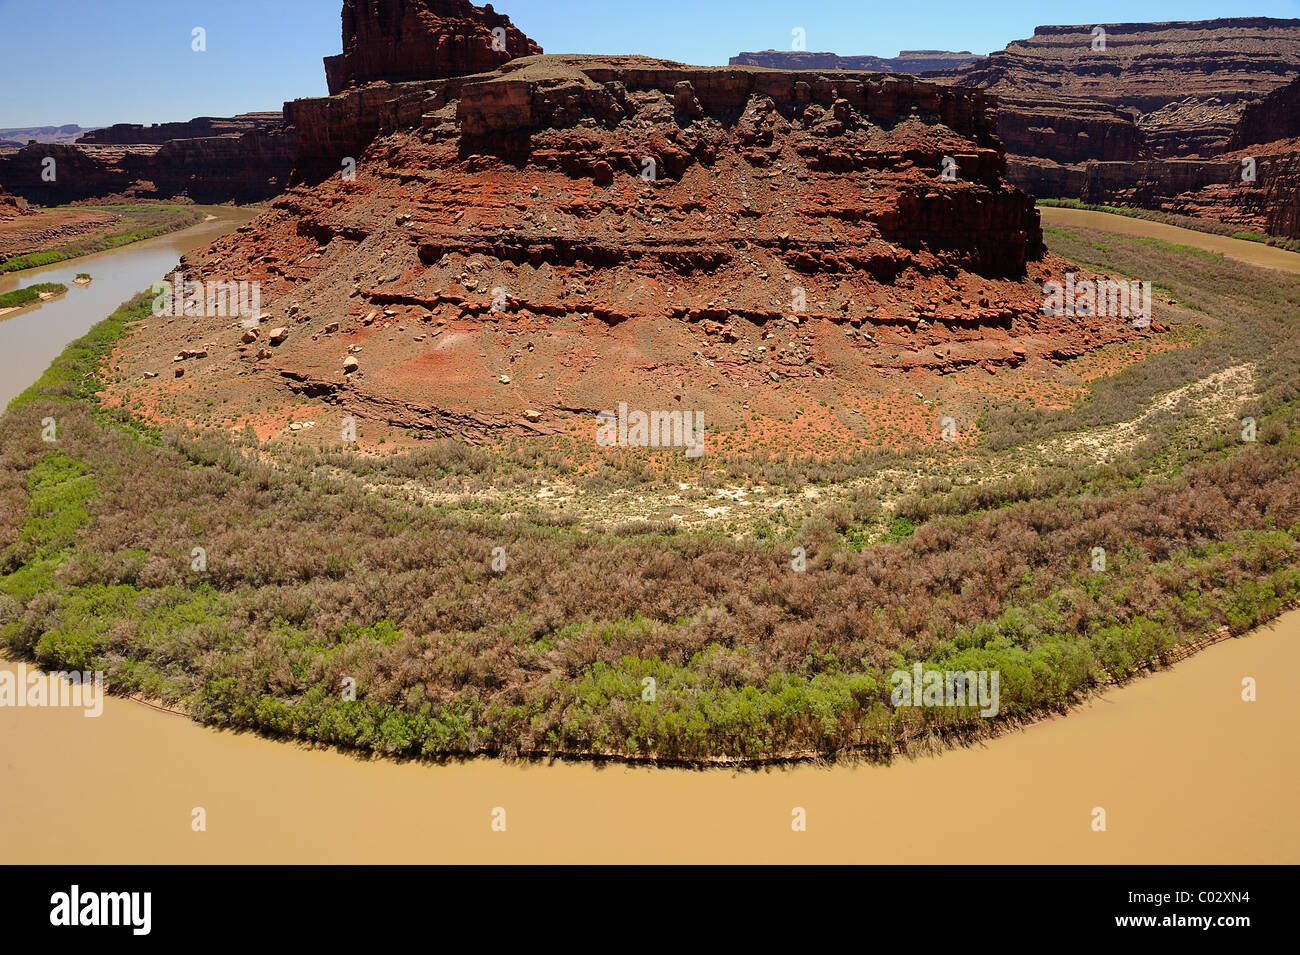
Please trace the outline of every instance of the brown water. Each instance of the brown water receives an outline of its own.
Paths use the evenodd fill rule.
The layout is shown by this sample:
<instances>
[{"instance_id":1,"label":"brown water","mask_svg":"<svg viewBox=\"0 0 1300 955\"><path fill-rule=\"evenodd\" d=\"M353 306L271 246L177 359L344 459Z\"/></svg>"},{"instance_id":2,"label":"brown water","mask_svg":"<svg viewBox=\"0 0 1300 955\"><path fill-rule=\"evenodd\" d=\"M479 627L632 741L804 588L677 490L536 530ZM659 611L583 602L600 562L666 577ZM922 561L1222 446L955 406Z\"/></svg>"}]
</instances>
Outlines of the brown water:
<instances>
[{"instance_id":1,"label":"brown water","mask_svg":"<svg viewBox=\"0 0 1300 955\"><path fill-rule=\"evenodd\" d=\"M250 220L256 212L252 210L220 206L196 208L215 218L184 230L109 251L0 277L0 293L43 282L56 282L68 285L68 293L54 300L0 318L0 409L38 379L65 347L115 310L124 301L158 281L175 267L183 253L204 245ZM74 277L83 271L92 275L91 285L83 287L73 284Z\"/></svg>"},{"instance_id":2,"label":"brown water","mask_svg":"<svg viewBox=\"0 0 1300 955\"><path fill-rule=\"evenodd\" d=\"M1108 213L1059 207L1039 206L1044 226L1089 228L1125 235L1150 237L1221 253L1228 258L1258 266L1300 274L1300 254L1260 243L1185 229L1167 224Z\"/></svg>"},{"instance_id":3,"label":"brown water","mask_svg":"<svg viewBox=\"0 0 1300 955\"><path fill-rule=\"evenodd\" d=\"M579 764L512 764L486 759L441 765L369 761L244 734L217 732L129 701L110 698L98 720L71 709L0 708L0 819L11 821L0 838L0 862L198 862L807 861L928 863L1061 862L1299 862L1300 710L1288 697L1290 675L1300 671L1300 611L1248 637L1221 643L1168 670L1107 693L1074 713L965 749L885 767L790 767L750 772L672 770ZM1240 700L1244 676L1258 679L1258 703ZM1107 810L1107 832L1091 831L1091 812L1097 805ZM807 811L807 832L791 831L791 811L796 805ZM194 807L207 810L207 831L190 830ZM491 812L506 809L506 832L491 831Z\"/></svg>"},{"instance_id":4,"label":"brown water","mask_svg":"<svg viewBox=\"0 0 1300 955\"><path fill-rule=\"evenodd\" d=\"M1170 669L1109 692L1064 718L1054 719L973 747L886 767L789 767L749 772L671 770L578 764L511 764L487 759L435 765L369 760L241 734L214 731L130 701L109 698L98 720L71 709L0 707L0 862L179 862L824 861L918 863L1058 862L1300 862L1300 825L1295 808L1300 785L1300 709L1289 701L1289 676L1300 671L1300 611L1250 636L1220 644ZM80 261L68 270L120 276L120 284L94 301L68 293L85 311L61 318L62 339L45 327L0 346L0 359L24 370L16 394L45 368L29 346L54 354L124 299L170 269L180 252L202 240L182 233L156 242L169 248L157 261L141 246L104 255L141 255L139 268ZM1160 225L1089 212L1092 228ZM1258 680L1258 703L1241 701L1241 680L1248 675ZM1177 229L1176 241L1200 245L1217 237ZM807 810L807 832L791 831L792 808ZM1092 809L1106 809L1108 831L1091 831ZM191 831L193 808L206 809L207 831ZM506 832L491 831L495 807L506 810ZM53 302L36 312L48 325Z\"/></svg>"}]
</instances>

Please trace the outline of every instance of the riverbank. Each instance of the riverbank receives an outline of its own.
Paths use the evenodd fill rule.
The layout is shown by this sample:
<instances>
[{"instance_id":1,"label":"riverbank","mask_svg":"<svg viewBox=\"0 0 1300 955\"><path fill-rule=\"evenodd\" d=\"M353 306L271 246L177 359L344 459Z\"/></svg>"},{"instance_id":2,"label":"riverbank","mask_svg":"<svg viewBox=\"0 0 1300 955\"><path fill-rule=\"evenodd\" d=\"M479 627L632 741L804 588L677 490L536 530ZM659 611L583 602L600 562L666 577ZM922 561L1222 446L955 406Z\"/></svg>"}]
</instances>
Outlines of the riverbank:
<instances>
[{"instance_id":1,"label":"riverbank","mask_svg":"<svg viewBox=\"0 0 1300 955\"><path fill-rule=\"evenodd\" d=\"M1 709L0 755L10 782L0 790L0 818L15 820L44 815L64 821L59 827L9 826L1 856L9 863L473 863L536 862L653 863L730 862L947 864L957 845L981 863L1293 864L1300 861L1300 826L1292 803L1300 781L1300 716L1279 681L1300 666L1300 613L1292 612L1252 634L1218 644L1165 671L1106 692L1076 711L987 742L887 766L813 766L739 772L475 760L437 764L364 759L244 733L220 732L110 696L98 720L71 709ZM1259 680L1258 702L1242 701L1242 679ZM807 813L807 832L791 831L794 808ZM190 828L196 806L206 811L207 831ZM1096 808L1106 810L1106 832L1091 828ZM492 830L495 809L504 811L505 832Z\"/></svg>"},{"instance_id":2,"label":"riverbank","mask_svg":"<svg viewBox=\"0 0 1300 955\"><path fill-rule=\"evenodd\" d=\"M1259 232L1243 231L1238 227L1216 220L1137 207L1117 206L1083 202L1075 199L1040 199L1035 200L1039 208L1064 208L1090 211L1142 220L1152 221L1207 234L1224 236L1271 246L1295 253L1300 253L1300 239L1290 239Z\"/></svg>"},{"instance_id":3,"label":"riverbank","mask_svg":"<svg viewBox=\"0 0 1300 955\"><path fill-rule=\"evenodd\" d=\"M1163 420L1164 446L1074 483L964 485L960 519L933 519L953 503L941 488L909 505L917 524L894 545L866 549L886 564L846 565L854 576L888 575L886 591L848 595L886 613L858 619L869 627L921 605L934 620L929 582L954 572L971 586L943 598L947 607L987 589L1005 603L1000 616L969 634L1005 651L1007 703L1023 700L1023 675L1063 680L1133 675L1147 658L1179 663L1098 692L1064 718L996 723L1021 730L889 765L690 770L536 760L391 761L212 728L112 696L98 720L67 709L1 708L0 755L12 783L0 791L0 815L9 820L53 812L69 825L7 834L6 860L55 862L422 861L951 861L952 847L987 832L981 862L1296 862L1300 855L1294 812L1296 712L1276 685L1299 661L1294 612L1242 639L1221 639L1274 616L1294 594L1296 557L1294 408L1264 358L1294 369L1288 325L1254 325L1229 302L1202 302L1238 332L1199 356L1188 347L1189 370L1147 364L1141 380L1204 375L1203 362L1231 343L1259 337L1260 436L1275 422L1277 442L1244 449L1232 440L1185 448L1176 421ZM444 646L420 645L389 623L340 633L302 616L313 601L383 601L434 576L459 582L503 543L525 593L543 594L550 565L573 585L596 547L611 555L595 596L615 600L640 567L670 576L639 605L737 563L749 600L780 584L764 562L788 566L783 539L770 555L753 543L703 550L700 537L620 532L625 544L538 521L479 510L462 494L462 517L432 543L409 535L448 512L377 495L375 466L414 476L409 455L367 464L362 489L350 485L345 456L248 462L239 446L152 431L94 400L93 368L123 330L67 350L24 403L0 420L0 474L22 476L0 486L3 639L34 640L69 663L86 647L108 665L110 683L175 711L189 696L182 681L214 654L229 662L216 687L239 691L250 654L270 660L261 685L353 675L362 691L410 704L374 674L414 667L435 686L430 654L470 693L478 691L474 634L458 633ZM641 653L619 669L598 660L577 703L616 711L641 694L646 651L689 633L644 619L555 631L546 641L522 640L532 668L594 648L616 661ZM1191 260L1186 275L1165 276L1171 294L1191 300L1225 285L1221 262ZM177 527L214 520L193 510L206 500L227 530L203 542L214 575L200 583L191 576L194 540ZM846 653L831 642L815 660L825 676L800 697L813 717L835 712L832 660ZM786 590L828 635L846 621L842 595ZM843 572L855 530L809 548L809 571L832 579ZM379 751L409 725L373 704L352 712ZM1096 644L1100 670L1071 668L1073 647L1054 636L1073 618ZM664 667L660 700L719 699L709 684L685 683ZM1031 564L1008 570L997 542L1007 535L1047 547ZM1091 539L1106 541L1113 579L1052 567L1086 565ZM138 289L157 273L147 245L118 252L139 267L120 279ZM236 725L268 730L283 709L260 695ZM719 648L701 662L715 678L758 658ZM1189 537L1131 540L1126 509L1137 524L1174 525ZM437 449L441 465L462 481L487 461ZM1290 292L1241 273L1233 285L1261 297ZM38 441L39 419L52 410L61 434L56 450ZM1062 241L1077 254L1105 255L1092 232ZM487 589L480 612L510 620L501 593ZM211 722L221 700L205 692L194 714ZM512 716L501 709L468 715L485 727ZM794 808L808 812L808 832L790 831ZM60 520L28 520L27 499ZM194 807L208 812L208 832L191 829ZM1245 678L1259 682L1258 703L1242 699ZM506 833L491 831L494 809L509 814ZM122 258L92 286L119 281ZM728 634L728 616L712 612L714 634ZM1108 831L1092 830L1096 808L1107 810ZM663 554L676 555L689 575L672 574ZM1077 540L1059 548L1061 529L1077 525ZM1156 246L1163 269L1183 254ZM907 844L882 847L882 825ZM1094 511L1078 511L1079 494L1096 496ZM377 551L368 534L376 527L390 539ZM1153 248L1109 241L1118 254ZM938 723L934 744L958 741ZM1165 645L1162 626L1186 631ZM43 307L57 318L67 299ZM1269 323L1287 310L1263 309Z\"/></svg>"},{"instance_id":4,"label":"riverbank","mask_svg":"<svg viewBox=\"0 0 1300 955\"><path fill-rule=\"evenodd\" d=\"M0 273L0 295L45 283L68 285L68 293L8 315L0 324L0 410L33 382L68 345L117 308L120 303L169 273L182 254L246 223L255 213L248 208L195 206L203 221L187 228L92 255L14 273ZM91 282L78 281L78 275L90 274Z\"/></svg>"},{"instance_id":5,"label":"riverbank","mask_svg":"<svg viewBox=\"0 0 1300 955\"><path fill-rule=\"evenodd\" d=\"M182 230L205 220L209 213L197 206L119 203L114 204L63 206L46 208L34 207L33 213L0 222L0 273L17 273L91 255Z\"/></svg>"},{"instance_id":6,"label":"riverbank","mask_svg":"<svg viewBox=\"0 0 1300 955\"><path fill-rule=\"evenodd\" d=\"M1159 240L1200 249L1207 252L1223 255L1235 261L1294 274L1300 273L1300 253L1262 243L1209 232L1195 231L1151 219L1128 216L1115 211L1038 204L1044 227L1083 228Z\"/></svg>"}]
</instances>

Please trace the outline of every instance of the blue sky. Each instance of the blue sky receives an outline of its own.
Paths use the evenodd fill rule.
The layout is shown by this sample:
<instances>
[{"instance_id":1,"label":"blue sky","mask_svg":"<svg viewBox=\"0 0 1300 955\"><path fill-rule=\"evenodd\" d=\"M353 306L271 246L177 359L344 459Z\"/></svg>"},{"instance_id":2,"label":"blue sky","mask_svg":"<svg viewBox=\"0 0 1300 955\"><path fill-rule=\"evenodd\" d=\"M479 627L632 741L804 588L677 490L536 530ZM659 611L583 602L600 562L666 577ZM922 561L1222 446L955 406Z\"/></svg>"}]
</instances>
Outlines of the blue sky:
<instances>
[{"instance_id":1,"label":"blue sky","mask_svg":"<svg viewBox=\"0 0 1300 955\"><path fill-rule=\"evenodd\" d=\"M124 122L148 123L278 108L285 99L326 94L321 57L340 52L340 0L0 0L0 128L75 123L87 126ZM806 30L808 50L893 56L901 49L938 48L986 53L1032 33L1034 25L1201 19L1234 16L1300 17L1300 0L1145 0L1054 2L1019 0L919 0L884 2L853 0L499 0L495 5L549 52L640 53L699 64L725 63L736 51L788 48L793 27ZM191 50L192 29L206 29L207 52Z\"/></svg>"}]
</instances>

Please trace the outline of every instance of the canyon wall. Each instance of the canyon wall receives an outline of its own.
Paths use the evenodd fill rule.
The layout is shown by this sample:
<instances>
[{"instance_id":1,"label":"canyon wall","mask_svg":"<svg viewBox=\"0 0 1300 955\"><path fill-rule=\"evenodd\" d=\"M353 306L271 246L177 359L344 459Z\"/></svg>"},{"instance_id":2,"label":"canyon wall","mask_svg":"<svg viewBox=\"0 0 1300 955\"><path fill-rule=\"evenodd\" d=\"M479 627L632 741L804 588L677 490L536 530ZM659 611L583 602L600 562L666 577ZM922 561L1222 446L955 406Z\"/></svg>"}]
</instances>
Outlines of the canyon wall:
<instances>
[{"instance_id":1,"label":"canyon wall","mask_svg":"<svg viewBox=\"0 0 1300 955\"><path fill-rule=\"evenodd\" d=\"M1038 27L1033 36L966 66L928 75L993 91L1001 100L998 128L1008 154L1008 179L1038 198L1079 198L1087 202L1138 207L1203 217L1279 236L1298 237L1295 146L1280 141L1300 134L1300 20L1235 18L1197 22ZM1242 178L1242 159L1255 161L1255 179Z\"/></svg>"},{"instance_id":2,"label":"canyon wall","mask_svg":"<svg viewBox=\"0 0 1300 955\"><path fill-rule=\"evenodd\" d=\"M33 144L16 151L0 154L0 183L9 191L39 205L57 205L77 200L114 196L139 199L166 199L185 198L201 203L262 201L277 194L287 185L296 157L295 131L282 125L258 125L243 134L168 140L164 143L76 144ZM53 181L46 181L47 160L53 160ZM109 136L131 139L131 134L120 131Z\"/></svg>"},{"instance_id":3,"label":"canyon wall","mask_svg":"<svg viewBox=\"0 0 1300 955\"><path fill-rule=\"evenodd\" d=\"M1037 27L1032 38L1012 42L1003 50L968 65L930 76L1011 96L1045 100L1084 100L1132 111L1146 143L1156 157L1210 155L1223 149L1244 109L1300 74L1300 21L1255 17L1167 23L1136 23Z\"/></svg>"},{"instance_id":4,"label":"canyon wall","mask_svg":"<svg viewBox=\"0 0 1300 955\"><path fill-rule=\"evenodd\" d=\"M1253 145L1300 137L1300 76L1288 84L1275 90L1262 100L1247 106L1228 141L1228 149L1237 150Z\"/></svg>"},{"instance_id":5,"label":"canyon wall","mask_svg":"<svg viewBox=\"0 0 1300 955\"><path fill-rule=\"evenodd\" d=\"M1034 98L998 93L998 133L1009 156L1045 158L1060 163L1076 163L1094 159L1105 161L1135 160L1150 155L1145 140L1131 113L1111 105L1080 100Z\"/></svg>"},{"instance_id":6,"label":"canyon wall","mask_svg":"<svg viewBox=\"0 0 1300 955\"><path fill-rule=\"evenodd\" d=\"M1178 159L1060 164L1016 157L1008 161L1008 179L1032 195L1045 198L1071 198L1098 204L1136 207L1204 218L1237 226L1245 230L1287 238L1300 238L1300 138L1224 154L1213 159ZM1242 159L1253 159L1255 179L1243 178Z\"/></svg>"}]
</instances>

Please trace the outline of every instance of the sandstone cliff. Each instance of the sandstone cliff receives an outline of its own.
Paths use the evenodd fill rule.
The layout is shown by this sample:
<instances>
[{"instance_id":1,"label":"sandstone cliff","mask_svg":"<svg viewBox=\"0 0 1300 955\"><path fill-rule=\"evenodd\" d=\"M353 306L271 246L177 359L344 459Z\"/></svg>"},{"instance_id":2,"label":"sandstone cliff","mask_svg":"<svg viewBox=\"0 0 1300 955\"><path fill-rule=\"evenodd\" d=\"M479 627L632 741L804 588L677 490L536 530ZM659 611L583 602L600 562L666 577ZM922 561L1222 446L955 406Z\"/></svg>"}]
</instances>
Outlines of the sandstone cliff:
<instances>
[{"instance_id":1,"label":"sandstone cliff","mask_svg":"<svg viewBox=\"0 0 1300 955\"><path fill-rule=\"evenodd\" d=\"M1008 153L1017 157L1036 157L1062 163L1076 163L1094 159L1106 161L1135 160L1147 156L1150 151L1132 113L1107 104L1087 101L998 94L998 133Z\"/></svg>"}]
</instances>

